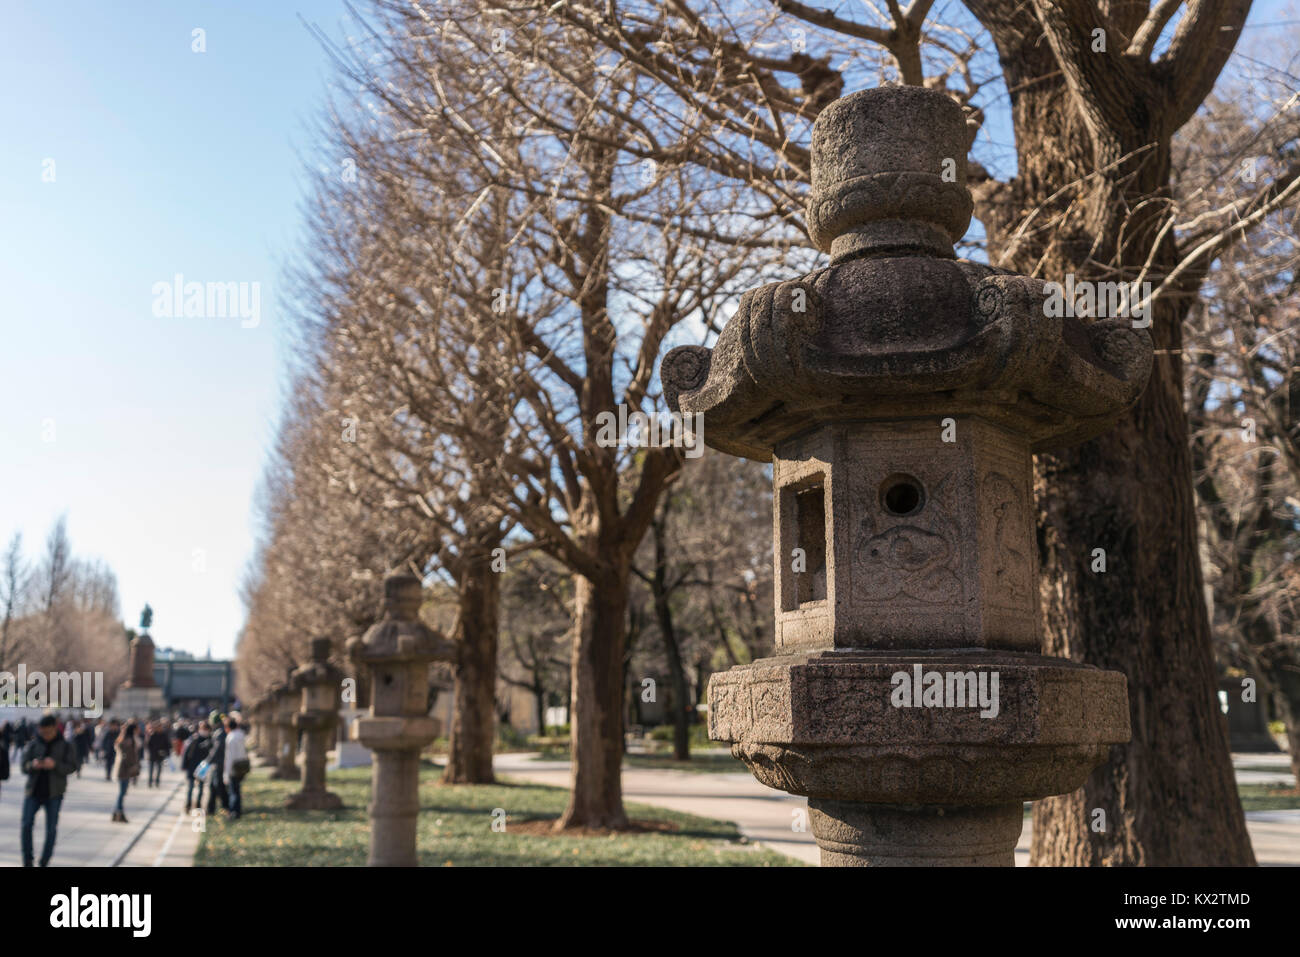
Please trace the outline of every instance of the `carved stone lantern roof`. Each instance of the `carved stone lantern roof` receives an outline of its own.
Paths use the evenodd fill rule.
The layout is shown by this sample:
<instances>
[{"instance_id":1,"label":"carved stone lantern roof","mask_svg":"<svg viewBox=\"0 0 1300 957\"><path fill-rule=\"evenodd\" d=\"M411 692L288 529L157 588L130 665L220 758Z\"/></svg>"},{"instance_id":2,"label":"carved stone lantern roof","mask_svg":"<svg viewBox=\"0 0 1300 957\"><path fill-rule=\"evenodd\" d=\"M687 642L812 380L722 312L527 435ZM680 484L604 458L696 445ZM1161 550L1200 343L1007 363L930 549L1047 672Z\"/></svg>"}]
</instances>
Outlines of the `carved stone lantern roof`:
<instances>
[{"instance_id":1,"label":"carved stone lantern roof","mask_svg":"<svg viewBox=\"0 0 1300 957\"><path fill-rule=\"evenodd\" d=\"M343 672L329 661L330 649L330 640L326 638L314 638L311 643L311 660L293 672L290 679L290 688L296 692L306 686L329 684L341 684Z\"/></svg>"},{"instance_id":2,"label":"carved stone lantern roof","mask_svg":"<svg viewBox=\"0 0 1300 957\"><path fill-rule=\"evenodd\" d=\"M767 462L777 445L820 422L848 419L930 417L970 412L1026 436L1033 451L1076 443L1102 432L1139 397L1150 370L1150 335L1127 320L1093 320L1046 315L1047 283L955 257L953 245L969 226L972 204L966 185L967 126L960 106L944 94L916 87L886 87L852 94L829 105L817 119L812 138L813 168L808 227L816 247L831 254L830 266L799 279L776 283L746 293L712 349L690 345L670 351L660 367L666 398L673 411L704 415L704 439L710 447Z\"/></svg>"},{"instance_id":3,"label":"carved stone lantern roof","mask_svg":"<svg viewBox=\"0 0 1300 957\"><path fill-rule=\"evenodd\" d=\"M364 636L352 639L348 644L349 656L356 662L373 664L387 661L450 660L454 654L454 644L419 620L419 612L422 596L420 580L410 575L389 575L384 581L384 601L383 618L368 629Z\"/></svg>"}]
</instances>

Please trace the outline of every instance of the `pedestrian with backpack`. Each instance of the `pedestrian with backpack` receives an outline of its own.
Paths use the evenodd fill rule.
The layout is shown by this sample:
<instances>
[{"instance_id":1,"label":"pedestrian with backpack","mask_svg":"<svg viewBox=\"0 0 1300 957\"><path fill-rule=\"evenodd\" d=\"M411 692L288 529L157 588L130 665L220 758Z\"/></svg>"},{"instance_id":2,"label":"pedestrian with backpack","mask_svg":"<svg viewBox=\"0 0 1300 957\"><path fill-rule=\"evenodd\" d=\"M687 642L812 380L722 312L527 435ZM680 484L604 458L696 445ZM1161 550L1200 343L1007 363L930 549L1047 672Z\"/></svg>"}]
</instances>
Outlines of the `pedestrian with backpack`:
<instances>
[{"instance_id":1,"label":"pedestrian with backpack","mask_svg":"<svg viewBox=\"0 0 1300 957\"><path fill-rule=\"evenodd\" d=\"M205 780L197 774L198 768L210 755L213 746L208 721L201 721L196 732L187 739L181 762L182 767L187 779L186 811L202 807ZM198 785L197 801L192 800L196 781Z\"/></svg>"}]
</instances>

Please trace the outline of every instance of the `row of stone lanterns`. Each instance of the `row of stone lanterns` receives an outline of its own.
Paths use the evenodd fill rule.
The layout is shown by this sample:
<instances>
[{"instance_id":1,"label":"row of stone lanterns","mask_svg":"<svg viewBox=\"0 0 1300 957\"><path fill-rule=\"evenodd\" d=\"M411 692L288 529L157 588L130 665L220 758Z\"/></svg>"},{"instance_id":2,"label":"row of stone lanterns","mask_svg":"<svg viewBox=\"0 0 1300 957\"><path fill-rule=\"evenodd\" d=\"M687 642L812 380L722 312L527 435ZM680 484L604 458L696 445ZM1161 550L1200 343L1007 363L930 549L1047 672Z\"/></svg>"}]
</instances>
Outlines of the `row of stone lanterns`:
<instances>
[{"instance_id":1,"label":"row of stone lanterns","mask_svg":"<svg viewBox=\"0 0 1300 957\"><path fill-rule=\"evenodd\" d=\"M1125 676L1041 654L1031 455L1093 438L1136 401L1148 378L1153 353L1147 332L1114 318L1088 322L1048 311L1046 283L954 256L973 209L965 183L968 130L960 106L942 93L914 86L860 92L828 105L813 126L809 228L814 242L831 256L827 269L747 293L712 349L690 346L670 351L660 370L672 410L703 418L705 443L724 452L774 463L775 655L713 676L709 691L710 737L728 743L762 783L807 797L823 865L1012 865L1024 801L1074 791L1130 732ZM371 706L352 731L374 753L370 865L416 865L419 753L436 733L429 711L428 664L450 656L451 644L420 622L421 583L411 575L386 578L384 618L347 647L352 660L371 677ZM307 781L290 806L338 806L323 799L323 753L337 706L337 673L327 665L328 641L312 645L312 660L255 707L279 778L293 777L296 731L308 735Z\"/></svg>"},{"instance_id":2,"label":"row of stone lanterns","mask_svg":"<svg viewBox=\"0 0 1300 957\"><path fill-rule=\"evenodd\" d=\"M371 689L369 710L355 721L350 736L373 752L370 850L368 863L372 866L415 866L417 862L418 773L420 752L436 735L436 724L429 714L429 663L449 660L453 657L454 645L420 621L421 583L413 576L396 573L385 578L383 617L362 636L348 642L348 655ZM254 733L250 747L262 766L272 767L272 779L299 780L300 772L295 760L299 734L303 740L302 788L286 800L286 808L312 810L341 808L343 802L325 787L326 756L338 723L343 673L329 662L330 642L327 638L312 639L310 662L291 672L285 682L276 684L250 708Z\"/></svg>"}]
</instances>

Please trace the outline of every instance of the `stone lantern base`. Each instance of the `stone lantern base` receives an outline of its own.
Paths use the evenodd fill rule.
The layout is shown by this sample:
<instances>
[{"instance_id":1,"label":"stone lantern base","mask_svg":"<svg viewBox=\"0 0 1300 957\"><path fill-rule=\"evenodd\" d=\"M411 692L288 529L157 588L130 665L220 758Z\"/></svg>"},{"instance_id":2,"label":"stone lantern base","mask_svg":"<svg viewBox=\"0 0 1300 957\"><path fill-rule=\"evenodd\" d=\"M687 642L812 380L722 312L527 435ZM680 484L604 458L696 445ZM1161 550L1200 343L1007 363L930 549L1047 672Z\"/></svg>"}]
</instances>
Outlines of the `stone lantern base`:
<instances>
[{"instance_id":1,"label":"stone lantern base","mask_svg":"<svg viewBox=\"0 0 1300 957\"><path fill-rule=\"evenodd\" d=\"M895 805L809 800L811 826L821 852L821 866L1014 866L1014 853L1023 825L1023 805L1019 802L987 806Z\"/></svg>"},{"instance_id":2,"label":"stone lantern base","mask_svg":"<svg viewBox=\"0 0 1300 957\"><path fill-rule=\"evenodd\" d=\"M337 721L337 713L333 711L307 711L294 714L294 728L304 735L302 789L286 798L285 808L296 810L333 810L343 807L343 802L339 797L325 788L325 770L327 745L334 733Z\"/></svg>"},{"instance_id":3,"label":"stone lantern base","mask_svg":"<svg viewBox=\"0 0 1300 957\"><path fill-rule=\"evenodd\" d=\"M713 676L709 691L710 738L732 742L732 751L763 784L810 798L811 822L826 865L953 864L1010 865L1021 827L1023 801L1075 791L1105 758L1111 745L1127 741L1130 733L1125 678L1120 674L1038 654L968 650L873 651L845 649L763 659Z\"/></svg>"}]
</instances>

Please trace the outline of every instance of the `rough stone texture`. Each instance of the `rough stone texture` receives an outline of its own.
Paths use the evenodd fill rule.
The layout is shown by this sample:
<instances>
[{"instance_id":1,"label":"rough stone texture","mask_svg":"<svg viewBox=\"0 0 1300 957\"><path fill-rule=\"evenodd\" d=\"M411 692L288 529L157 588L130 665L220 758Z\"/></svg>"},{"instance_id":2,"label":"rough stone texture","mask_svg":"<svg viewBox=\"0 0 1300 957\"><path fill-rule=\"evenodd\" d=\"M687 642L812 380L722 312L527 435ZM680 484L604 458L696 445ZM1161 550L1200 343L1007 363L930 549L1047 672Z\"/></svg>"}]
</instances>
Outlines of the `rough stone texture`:
<instances>
[{"instance_id":1,"label":"rough stone texture","mask_svg":"<svg viewBox=\"0 0 1300 957\"><path fill-rule=\"evenodd\" d=\"M273 699L269 693L258 700L254 708L254 719L260 729L258 737L257 765L261 767L274 767L278 765L279 742L278 727L274 722Z\"/></svg>"},{"instance_id":2,"label":"rough stone texture","mask_svg":"<svg viewBox=\"0 0 1300 957\"><path fill-rule=\"evenodd\" d=\"M277 761L270 777L277 780L300 780L301 772L296 763L298 736L293 724L293 716L297 708L297 696L290 688L287 681L272 687L273 717L277 730Z\"/></svg>"},{"instance_id":3,"label":"rough stone texture","mask_svg":"<svg viewBox=\"0 0 1300 957\"><path fill-rule=\"evenodd\" d=\"M809 799L810 822L821 851L822 866L1014 866L1014 850L1023 826L1023 808L1020 802L983 806L893 805L840 802Z\"/></svg>"},{"instance_id":4,"label":"rough stone texture","mask_svg":"<svg viewBox=\"0 0 1300 957\"><path fill-rule=\"evenodd\" d=\"M709 737L732 742L732 750L764 784L797 794L844 801L982 804L1034 799L1077 789L1111 745L1129 740L1125 676L1068 661L1031 654L917 651L902 655L891 652L823 652L760 660L715 676L710 685ZM981 718L979 707L893 707L891 677L897 672L913 673L915 664L927 671L962 673L998 672L998 715Z\"/></svg>"},{"instance_id":5,"label":"rough stone texture","mask_svg":"<svg viewBox=\"0 0 1300 957\"><path fill-rule=\"evenodd\" d=\"M325 787L327 753L337 725L343 672L329 663L330 643L329 638L314 638L311 644L311 661L292 673L291 687L300 693L301 709L293 715L293 727L303 735L303 787L285 800L287 808L304 810L327 810L341 808L342 800Z\"/></svg>"},{"instance_id":6,"label":"rough stone texture","mask_svg":"<svg viewBox=\"0 0 1300 957\"><path fill-rule=\"evenodd\" d=\"M969 221L970 200L965 185L964 119L957 105L942 94L913 88L884 88L856 93L826 108L813 129L813 189L809 218L815 242L833 253L831 266L799 279L771 284L745 294L712 350L692 345L669 351L660 368L666 396L674 411L705 414L704 442L724 452L768 461L779 445L822 420L940 418L970 412L1022 434L1034 451L1083 441L1108 428L1144 389L1151 362L1150 334L1118 319L1093 322L1044 316L1045 283L953 257L953 245ZM943 160L952 158L954 182L943 182Z\"/></svg>"},{"instance_id":7,"label":"rough stone texture","mask_svg":"<svg viewBox=\"0 0 1300 957\"><path fill-rule=\"evenodd\" d=\"M357 666L369 669L371 690L369 715L356 719L353 730L356 738L373 752L371 820L370 866L417 866L416 841L419 753L436 735L436 726L429 714L429 664L435 660L452 661L455 650L453 644L418 620L422 597L420 581L412 576L394 574L385 579L384 617L359 638L349 641L348 652Z\"/></svg>"},{"instance_id":8,"label":"rough stone texture","mask_svg":"<svg viewBox=\"0 0 1300 957\"><path fill-rule=\"evenodd\" d=\"M972 205L965 184L968 133L962 111L947 95L914 86L859 92L827 106L814 125L808 224L813 241L832 256L827 269L748 292L712 349L690 346L671 350L660 367L665 396L673 411L703 416L703 440L720 451L773 462L777 656L712 676L709 692L711 738L727 742L762 783L807 796L824 865L954 864L1011 866L1024 800L1072 791L1130 734L1125 676L1041 655L1031 454L1091 438L1111 425L1142 394L1152 363L1150 336L1125 321L1048 317L1045 283L954 257L953 245L968 227ZM998 678L997 715L962 701L897 708L892 676L917 669L963 679Z\"/></svg>"},{"instance_id":9,"label":"rough stone texture","mask_svg":"<svg viewBox=\"0 0 1300 957\"><path fill-rule=\"evenodd\" d=\"M777 567L776 644L781 651L833 648L985 647L1035 651L1039 648L1037 546L1030 507L1033 501L1030 451L1022 436L973 416L953 417L954 442L944 442L938 419L824 425L780 446L775 461ZM807 572L794 573L789 559L797 546L807 554ZM807 511L810 491L812 506L823 505L824 515L803 516L805 536L801 536L800 511Z\"/></svg>"}]
</instances>

